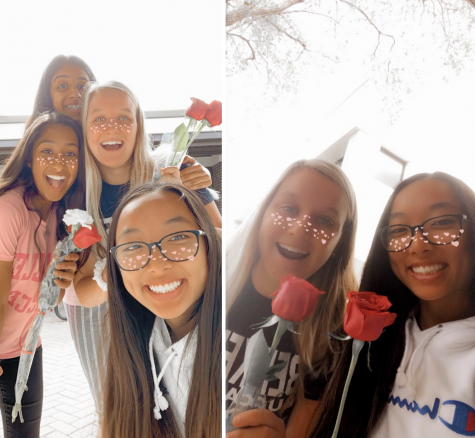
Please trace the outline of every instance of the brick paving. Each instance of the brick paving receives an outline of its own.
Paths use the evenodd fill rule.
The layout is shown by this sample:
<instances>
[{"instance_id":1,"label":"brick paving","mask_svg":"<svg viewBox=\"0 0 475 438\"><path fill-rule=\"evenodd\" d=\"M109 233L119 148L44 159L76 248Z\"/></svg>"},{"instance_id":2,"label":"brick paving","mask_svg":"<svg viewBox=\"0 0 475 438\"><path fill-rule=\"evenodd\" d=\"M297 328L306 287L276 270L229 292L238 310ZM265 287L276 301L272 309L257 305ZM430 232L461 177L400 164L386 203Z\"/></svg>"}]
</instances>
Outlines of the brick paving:
<instances>
[{"instance_id":1,"label":"brick paving","mask_svg":"<svg viewBox=\"0 0 475 438\"><path fill-rule=\"evenodd\" d=\"M70 334L68 323L57 318L53 312L46 314L41 336L43 343L44 396L40 438L62 438L66 437L79 438L98 437L98 423L93 400ZM0 421L0 438L4 438L3 429Z\"/></svg>"}]
</instances>

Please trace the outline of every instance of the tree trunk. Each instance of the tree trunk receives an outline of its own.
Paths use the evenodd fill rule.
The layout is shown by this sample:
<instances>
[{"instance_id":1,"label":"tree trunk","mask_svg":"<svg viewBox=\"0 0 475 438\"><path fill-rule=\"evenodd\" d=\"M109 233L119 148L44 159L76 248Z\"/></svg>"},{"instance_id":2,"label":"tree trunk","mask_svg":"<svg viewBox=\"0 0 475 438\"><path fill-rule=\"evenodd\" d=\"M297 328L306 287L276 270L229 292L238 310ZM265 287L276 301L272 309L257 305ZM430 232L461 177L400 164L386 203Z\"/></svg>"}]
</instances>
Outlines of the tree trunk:
<instances>
[{"instance_id":1,"label":"tree trunk","mask_svg":"<svg viewBox=\"0 0 475 438\"><path fill-rule=\"evenodd\" d=\"M286 0L282 2L282 3L266 7L259 8L255 8L251 5L245 5L241 6L234 10L228 12L226 16L226 26L231 26L236 23L248 17L265 17L271 15L277 15L296 4L304 2L306 0Z\"/></svg>"}]
</instances>

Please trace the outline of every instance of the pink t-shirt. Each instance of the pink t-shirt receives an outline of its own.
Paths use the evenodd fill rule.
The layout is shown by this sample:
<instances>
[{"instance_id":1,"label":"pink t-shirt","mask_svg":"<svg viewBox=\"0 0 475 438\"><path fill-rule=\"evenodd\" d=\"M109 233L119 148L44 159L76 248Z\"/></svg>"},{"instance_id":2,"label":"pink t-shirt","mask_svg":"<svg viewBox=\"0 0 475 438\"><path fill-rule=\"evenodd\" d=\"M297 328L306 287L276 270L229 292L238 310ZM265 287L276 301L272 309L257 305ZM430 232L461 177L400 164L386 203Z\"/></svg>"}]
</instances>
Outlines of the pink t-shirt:
<instances>
[{"instance_id":1,"label":"pink t-shirt","mask_svg":"<svg viewBox=\"0 0 475 438\"><path fill-rule=\"evenodd\" d=\"M57 221L56 216L56 206L53 207L47 220L41 222L36 233L36 241L41 251L40 258L35 243L35 231L39 222L39 217L36 212L28 210L23 200L23 188L16 188L0 196L0 261L13 261L13 269L8 303L2 332L0 338L0 359L12 358L20 356L21 350L19 340L23 330L32 317L36 308L36 298L42 280L41 273L41 267L48 267L56 244ZM40 339L38 345L42 344Z\"/></svg>"}]
</instances>

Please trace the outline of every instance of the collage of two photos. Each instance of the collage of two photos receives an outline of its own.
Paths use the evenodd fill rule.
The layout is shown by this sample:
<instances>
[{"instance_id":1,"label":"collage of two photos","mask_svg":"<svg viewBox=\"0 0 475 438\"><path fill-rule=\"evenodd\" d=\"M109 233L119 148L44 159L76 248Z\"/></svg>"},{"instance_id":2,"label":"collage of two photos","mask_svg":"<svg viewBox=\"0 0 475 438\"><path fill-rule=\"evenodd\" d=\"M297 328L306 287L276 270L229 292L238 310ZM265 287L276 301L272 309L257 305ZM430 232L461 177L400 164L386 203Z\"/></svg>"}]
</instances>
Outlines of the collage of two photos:
<instances>
[{"instance_id":1,"label":"collage of two photos","mask_svg":"<svg viewBox=\"0 0 475 438\"><path fill-rule=\"evenodd\" d=\"M0 438L153 438L158 437L219 438L446 438L475 435L475 213L472 138L474 51L472 39L475 5L469 0L412 0L401 3L340 0L225 0L127 3L83 1L79 6L53 0L40 3L27 0L2 5L0 108Z\"/></svg>"}]
</instances>

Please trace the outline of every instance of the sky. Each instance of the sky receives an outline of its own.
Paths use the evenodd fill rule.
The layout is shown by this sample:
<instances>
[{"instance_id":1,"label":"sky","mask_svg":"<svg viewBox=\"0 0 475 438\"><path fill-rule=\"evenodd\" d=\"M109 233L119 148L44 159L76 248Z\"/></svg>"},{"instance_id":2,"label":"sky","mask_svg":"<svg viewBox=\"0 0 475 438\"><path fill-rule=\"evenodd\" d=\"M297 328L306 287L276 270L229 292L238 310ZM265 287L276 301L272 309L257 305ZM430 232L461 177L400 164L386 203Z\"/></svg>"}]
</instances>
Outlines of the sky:
<instances>
[{"instance_id":1,"label":"sky","mask_svg":"<svg viewBox=\"0 0 475 438\"><path fill-rule=\"evenodd\" d=\"M375 141L408 161L406 177L419 172L444 171L458 177L475 189L475 124L471 121L475 112L475 88L473 84L475 65L471 57L465 60L459 73L443 64L444 49L437 41L443 37L441 27L436 25L426 27L417 20L413 23L397 17L388 21L388 31L400 35L392 52L393 62L400 70L401 88L411 90L392 97L375 79L375 72L368 61L367 51L374 49L375 33L371 26L362 27L360 22L347 23L339 38L348 40L351 47L345 54L341 53L340 63L327 68L311 63L298 67L299 84L294 92L275 92L268 89L266 80L256 72L235 74L227 78L226 87L228 160L232 162L225 175L231 190L232 202L225 203L227 214L225 222L228 239L239 222L258 205L278 177L289 164L299 159L315 157L355 126L360 128ZM361 208L356 253L359 258L364 260L375 230L375 220L366 220ZM372 206L372 214L380 214L390 192L373 204L370 193L359 194L358 203L362 206ZM306 21L300 29L310 44L322 35ZM388 105L393 105L396 99L400 99L398 115L390 117ZM388 52L388 45L379 49L382 60ZM405 62L405 58L409 45L414 55ZM327 35L329 45L335 46L332 35Z\"/></svg>"},{"instance_id":2,"label":"sky","mask_svg":"<svg viewBox=\"0 0 475 438\"><path fill-rule=\"evenodd\" d=\"M222 100L223 94L224 6L222 0L175 0L171 1L137 0L133 2L121 0L85 0L78 2L55 0L22 0L2 3L0 18L1 63L0 74L0 115L27 115L31 113L39 81L43 71L52 58L59 54L75 55L85 60L94 72L99 81L118 80L128 85L138 97L144 111L182 109L189 107L190 97L196 97L206 101Z\"/></svg>"}]
</instances>

